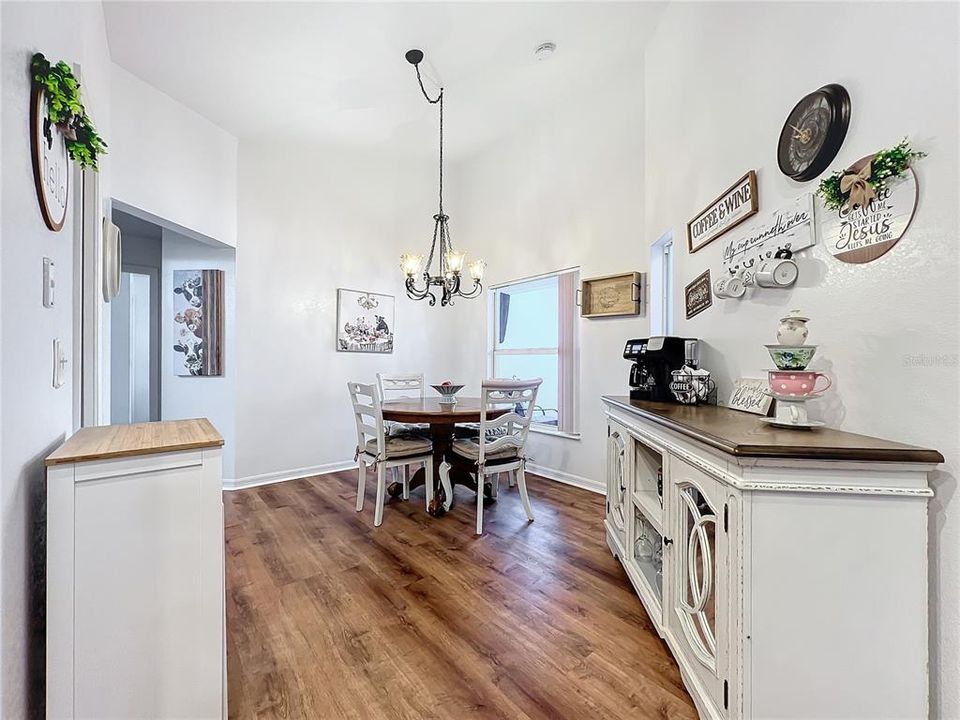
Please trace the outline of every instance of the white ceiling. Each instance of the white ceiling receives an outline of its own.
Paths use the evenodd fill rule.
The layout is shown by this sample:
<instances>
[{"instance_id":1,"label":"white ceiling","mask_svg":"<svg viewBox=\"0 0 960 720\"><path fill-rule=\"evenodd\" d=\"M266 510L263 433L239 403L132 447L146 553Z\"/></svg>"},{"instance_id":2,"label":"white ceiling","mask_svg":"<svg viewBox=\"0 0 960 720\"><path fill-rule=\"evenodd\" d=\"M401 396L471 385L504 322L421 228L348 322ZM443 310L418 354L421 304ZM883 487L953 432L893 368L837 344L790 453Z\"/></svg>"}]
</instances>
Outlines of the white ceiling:
<instances>
[{"instance_id":1,"label":"white ceiling","mask_svg":"<svg viewBox=\"0 0 960 720\"><path fill-rule=\"evenodd\" d=\"M418 150L435 152L436 109L427 105L417 86L414 71L402 55L414 46L426 52L424 69L445 82L445 126L450 155L467 154L482 143L566 102L578 102L599 79L626 64L635 69L638 84L623 91L639 93L642 76L639 57L663 6L654 2L410 3L238 2L121 2L107 0L105 11L112 60L239 137L339 144L415 145ZM535 60L533 50L545 40L557 43L557 52L547 61Z\"/></svg>"}]
</instances>

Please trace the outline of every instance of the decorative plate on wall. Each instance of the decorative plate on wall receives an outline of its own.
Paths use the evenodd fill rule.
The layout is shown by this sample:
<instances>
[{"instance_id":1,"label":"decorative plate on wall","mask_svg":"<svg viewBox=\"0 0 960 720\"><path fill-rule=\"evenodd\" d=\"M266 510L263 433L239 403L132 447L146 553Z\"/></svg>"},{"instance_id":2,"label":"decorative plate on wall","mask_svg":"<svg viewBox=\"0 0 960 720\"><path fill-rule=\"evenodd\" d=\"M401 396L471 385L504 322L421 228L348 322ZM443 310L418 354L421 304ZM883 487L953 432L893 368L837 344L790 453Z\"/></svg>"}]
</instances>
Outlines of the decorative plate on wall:
<instances>
[{"instance_id":1,"label":"decorative plate on wall","mask_svg":"<svg viewBox=\"0 0 960 720\"><path fill-rule=\"evenodd\" d=\"M31 123L31 144L35 184L42 216L48 228L55 232L61 230L65 221L69 197L69 187L70 165L65 139L60 129L49 118L49 106L46 93L35 87L32 93L30 113Z\"/></svg>"},{"instance_id":2,"label":"decorative plate on wall","mask_svg":"<svg viewBox=\"0 0 960 720\"><path fill-rule=\"evenodd\" d=\"M826 213L821 225L822 240L827 250L839 260L850 263L861 264L876 260L892 248L906 232L913 218L918 200L918 184L913 168L908 168L902 177L888 179L885 184L865 206L851 207L849 201L843 204L839 210ZM858 172L872 160L873 154L860 159L850 167L851 171Z\"/></svg>"},{"instance_id":3,"label":"decorative plate on wall","mask_svg":"<svg viewBox=\"0 0 960 720\"><path fill-rule=\"evenodd\" d=\"M797 181L808 181L820 175L834 158L842 145L848 128L850 116L850 98L844 87L838 84L828 84L801 99L790 113L781 131L778 144L778 164L781 172Z\"/></svg>"}]
</instances>

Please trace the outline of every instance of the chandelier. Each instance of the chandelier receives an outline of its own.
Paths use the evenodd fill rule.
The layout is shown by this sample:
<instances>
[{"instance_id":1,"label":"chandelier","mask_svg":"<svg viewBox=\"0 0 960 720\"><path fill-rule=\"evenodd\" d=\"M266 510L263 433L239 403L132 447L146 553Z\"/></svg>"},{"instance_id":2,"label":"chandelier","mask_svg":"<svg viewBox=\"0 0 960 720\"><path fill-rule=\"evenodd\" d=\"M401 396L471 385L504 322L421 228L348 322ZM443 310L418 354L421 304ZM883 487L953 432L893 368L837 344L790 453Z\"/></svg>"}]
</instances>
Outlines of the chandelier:
<instances>
[{"instance_id":1,"label":"chandelier","mask_svg":"<svg viewBox=\"0 0 960 720\"><path fill-rule=\"evenodd\" d=\"M452 305L455 297L471 299L478 296L482 290L481 282L486 263L479 258L468 264L468 271L474 285L466 293L462 286L462 273L466 257L465 252L454 250L448 224L449 217L443 211L443 87L435 99L431 99L424 87L419 68L423 55L422 51L413 48L405 54L405 59L415 67L418 82L424 96L429 103L439 105L439 212L433 216L434 226L432 242L425 264L423 254L402 254L401 259L401 268L405 276L405 286L408 297L415 300L429 299L429 306L435 306L437 298L431 288L439 288L441 292L441 306ZM439 271L435 276L431 274L434 257L438 257Z\"/></svg>"}]
</instances>

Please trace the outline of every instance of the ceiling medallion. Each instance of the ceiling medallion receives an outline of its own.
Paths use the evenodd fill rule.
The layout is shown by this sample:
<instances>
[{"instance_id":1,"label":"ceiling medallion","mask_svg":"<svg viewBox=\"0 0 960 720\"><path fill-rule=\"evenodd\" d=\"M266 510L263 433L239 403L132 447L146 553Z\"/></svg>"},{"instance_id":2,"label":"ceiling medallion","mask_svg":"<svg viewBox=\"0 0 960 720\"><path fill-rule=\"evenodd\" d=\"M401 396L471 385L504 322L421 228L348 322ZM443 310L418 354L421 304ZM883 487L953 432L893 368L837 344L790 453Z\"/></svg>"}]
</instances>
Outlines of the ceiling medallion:
<instances>
[{"instance_id":1,"label":"ceiling medallion","mask_svg":"<svg viewBox=\"0 0 960 720\"><path fill-rule=\"evenodd\" d=\"M418 64L423 60L423 52L414 48L405 54L406 60L414 66L421 91L429 103L439 105L439 211L434 217L434 230L430 249L425 265L423 255L409 253L401 255L401 268L405 276L405 286L408 297L415 300L428 299L430 306L435 306L437 298L431 288L439 288L441 292L441 306L453 305L454 297L475 298L483 291L481 282L486 263L479 258L468 264L468 270L474 286L464 293L461 283L466 254L453 248L448 225L449 218L443 211L443 87L435 99L430 97L424 87ZM432 276L431 271L436 254L439 261L438 273ZM422 284L418 285L418 278Z\"/></svg>"}]
</instances>

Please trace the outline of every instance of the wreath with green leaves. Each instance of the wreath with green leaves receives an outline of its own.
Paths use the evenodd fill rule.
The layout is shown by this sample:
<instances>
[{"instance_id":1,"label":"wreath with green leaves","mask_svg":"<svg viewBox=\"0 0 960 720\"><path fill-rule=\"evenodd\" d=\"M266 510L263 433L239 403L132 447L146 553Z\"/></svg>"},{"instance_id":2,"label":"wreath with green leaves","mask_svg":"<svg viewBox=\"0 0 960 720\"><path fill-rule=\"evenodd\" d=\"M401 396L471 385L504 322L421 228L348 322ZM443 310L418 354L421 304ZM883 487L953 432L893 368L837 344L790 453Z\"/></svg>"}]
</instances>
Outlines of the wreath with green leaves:
<instances>
[{"instance_id":1,"label":"wreath with green leaves","mask_svg":"<svg viewBox=\"0 0 960 720\"><path fill-rule=\"evenodd\" d=\"M80 85L69 66L63 60L52 65L42 53L36 53L31 60L31 72L34 85L44 91L48 97L50 119L63 133L67 150L71 159L77 162L84 168L98 169L98 158L106 153L107 144L97 132L81 101Z\"/></svg>"},{"instance_id":2,"label":"wreath with green leaves","mask_svg":"<svg viewBox=\"0 0 960 720\"><path fill-rule=\"evenodd\" d=\"M822 198L827 207L838 210L848 201L852 206L866 205L879 191L883 189L891 178L897 178L904 175L914 160L924 157L926 153L912 149L906 138L894 147L877 152L859 172L848 169L835 172L820 182L817 192Z\"/></svg>"}]
</instances>

